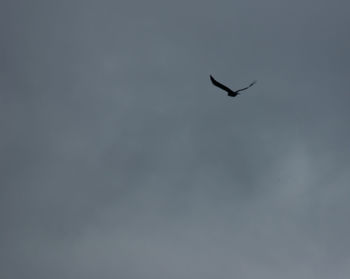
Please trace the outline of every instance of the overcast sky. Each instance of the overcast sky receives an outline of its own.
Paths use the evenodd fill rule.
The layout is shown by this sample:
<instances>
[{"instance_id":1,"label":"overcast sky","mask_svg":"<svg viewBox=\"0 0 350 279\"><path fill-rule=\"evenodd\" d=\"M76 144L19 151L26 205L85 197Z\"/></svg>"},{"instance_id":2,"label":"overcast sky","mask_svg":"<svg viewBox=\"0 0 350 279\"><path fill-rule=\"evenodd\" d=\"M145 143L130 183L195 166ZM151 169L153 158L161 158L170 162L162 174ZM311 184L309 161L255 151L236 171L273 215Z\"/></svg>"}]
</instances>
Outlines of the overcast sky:
<instances>
[{"instance_id":1,"label":"overcast sky","mask_svg":"<svg viewBox=\"0 0 350 279\"><path fill-rule=\"evenodd\" d=\"M264 0L211 1L203 0L151 1L73 0L2 0L0 6L0 146L1 150L0 189L1 222L0 277L10 279L24 278L81 279L109 278L131 279L322 278L350 278L350 109L349 75L350 71L349 1L343 0ZM210 83L209 74L234 89L244 87L256 78L257 84L236 98L230 98Z\"/></svg>"}]
</instances>

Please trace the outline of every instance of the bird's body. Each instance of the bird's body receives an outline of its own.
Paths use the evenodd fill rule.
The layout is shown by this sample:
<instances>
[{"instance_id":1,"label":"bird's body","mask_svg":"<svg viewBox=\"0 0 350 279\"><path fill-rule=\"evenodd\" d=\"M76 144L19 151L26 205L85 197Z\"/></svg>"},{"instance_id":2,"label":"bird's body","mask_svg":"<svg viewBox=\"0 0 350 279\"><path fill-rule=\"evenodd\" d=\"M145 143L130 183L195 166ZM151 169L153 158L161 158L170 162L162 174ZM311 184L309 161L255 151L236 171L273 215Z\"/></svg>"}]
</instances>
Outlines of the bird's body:
<instances>
[{"instance_id":1,"label":"bird's body","mask_svg":"<svg viewBox=\"0 0 350 279\"><path fill-rule=\"evenodd\" d=\"M218 87L227 92L227 95L231 97L235 97L240 94L239 92L243 91L249 88L255 84L257 82L255 81L253 82L248 86L244 88L234 91L222 84L217 81L210 75L210 79L213 84L214 85Z\"/></svg>"}]
</instances>

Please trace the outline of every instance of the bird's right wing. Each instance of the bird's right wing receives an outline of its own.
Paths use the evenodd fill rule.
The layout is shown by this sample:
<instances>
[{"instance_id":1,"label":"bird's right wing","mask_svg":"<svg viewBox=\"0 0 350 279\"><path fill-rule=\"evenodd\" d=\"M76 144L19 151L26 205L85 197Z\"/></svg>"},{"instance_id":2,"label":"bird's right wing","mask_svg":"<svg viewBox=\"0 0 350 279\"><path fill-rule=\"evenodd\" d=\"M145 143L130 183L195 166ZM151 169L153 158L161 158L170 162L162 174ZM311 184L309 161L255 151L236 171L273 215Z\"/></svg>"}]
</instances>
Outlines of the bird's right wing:
<instances>
[{"instance_id":1,"label":"bird's right wing","mask_svg":"<svg viewBox=\"0 0 350 279\"><path fill-rule=\"evenodd\" d=\"M232 90L224 85L217 81L210 75L210 79L213 84L214 85L228 92L232 91Z\"/></svg>"},{"instance_id":2,"label":"bird's right wing","mask_svg":"<svg viewBox=\"0 0 350 279\"><path fill-rule=\"evenodd\" d=\"M257 81L253 81L250 85L244 88L240 89L235 92L238 92L243 91L249 88L255 84L256 82Z\"/></svg>"}]
</instances>

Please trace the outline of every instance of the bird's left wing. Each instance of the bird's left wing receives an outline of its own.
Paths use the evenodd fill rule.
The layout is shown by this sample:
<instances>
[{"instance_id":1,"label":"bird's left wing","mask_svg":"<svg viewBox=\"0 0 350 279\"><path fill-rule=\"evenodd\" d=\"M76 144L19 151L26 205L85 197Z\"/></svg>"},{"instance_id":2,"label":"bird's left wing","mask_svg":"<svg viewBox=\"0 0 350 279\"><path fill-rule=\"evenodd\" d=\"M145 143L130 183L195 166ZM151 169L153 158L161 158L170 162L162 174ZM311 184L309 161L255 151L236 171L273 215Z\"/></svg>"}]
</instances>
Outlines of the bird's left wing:
<instances>
[{"instance_id":1,"label":"bird's left wing","mask_svg":"<svg viewBox=\"0 0 350 279\"><path fill-rule=\"evenodd\" d=\"M210 75L210 79L213 84L214 85L228 92L232 92L232 90L219 82L214 79L213 76Z\"/></svg>"}]
</instances>

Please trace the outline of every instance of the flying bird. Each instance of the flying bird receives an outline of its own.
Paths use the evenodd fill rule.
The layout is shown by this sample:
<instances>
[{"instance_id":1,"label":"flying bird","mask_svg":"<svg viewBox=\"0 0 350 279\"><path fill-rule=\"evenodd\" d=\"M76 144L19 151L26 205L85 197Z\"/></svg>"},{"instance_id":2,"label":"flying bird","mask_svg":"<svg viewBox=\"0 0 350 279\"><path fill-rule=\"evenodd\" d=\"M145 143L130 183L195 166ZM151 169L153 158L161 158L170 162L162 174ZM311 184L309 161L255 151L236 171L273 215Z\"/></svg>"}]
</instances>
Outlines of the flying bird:
<instances>
[{"instance_id":1,"label":"flying bird","mask_svg":"<svg viewBox=\"0 0 350 279\"><path fill-rule=\"evenodd\" d=\"M240 94L239 92L243 91L249 88L255 84L257 82L255 81L254 81L248 86L244 88L234 91L217 81L210 75L210 79L213 84L214 85L218 87L227 92L227 95L231 97L235 97Z\"/></svg>"}]
</instances>

